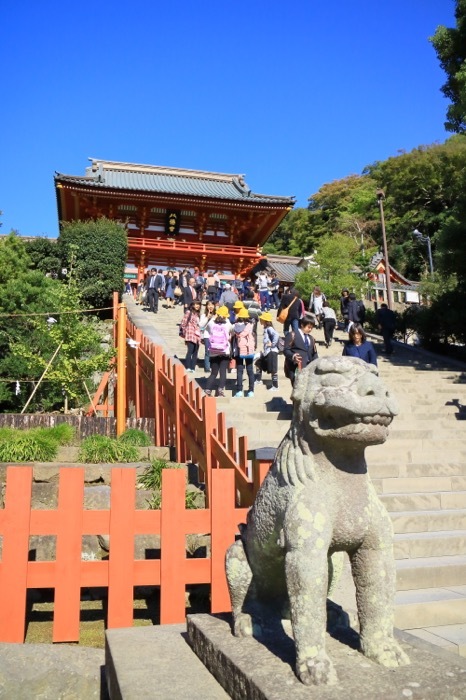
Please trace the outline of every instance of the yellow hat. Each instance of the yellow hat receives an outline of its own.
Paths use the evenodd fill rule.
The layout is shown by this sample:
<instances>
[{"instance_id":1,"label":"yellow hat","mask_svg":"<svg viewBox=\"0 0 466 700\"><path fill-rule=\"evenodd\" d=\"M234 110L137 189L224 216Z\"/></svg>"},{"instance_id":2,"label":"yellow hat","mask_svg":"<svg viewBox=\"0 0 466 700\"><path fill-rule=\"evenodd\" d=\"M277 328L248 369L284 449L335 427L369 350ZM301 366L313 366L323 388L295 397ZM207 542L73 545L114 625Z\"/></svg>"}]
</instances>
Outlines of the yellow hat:
<instances>
[{"instance_id":1,"label":"yellow hat","mask_svg":"<svg viewBox=\"0 0 466 700\"><path fill-rule=\"evenodd\" d=\"M244 305L242 301L238 300L234 302L233 308L236 309L244 308Z\"/></svg>"},{"instance_id":2,"label":"yellow hat","mask_svg":"<svg viewBox=\"0 0 466 700\"><path fill-rule=\"evenodd\" d=\"M247 309L243 307L244 308L239 309L238 313L236 314L237 318L241 318L248 319L249 317L249 313Z\"/></svg>"},{"instance_id":3,"label":"yellow hat","mask_svg":"<svg viewBox=\"0 0 466 700\"><path fill-rule=\"evenodd\" d=\"M224 318L228 318L229 315L229 311L227 307L226 306L222 306L218 308L216 312L216 315L221 317Z\"/></svg>"},{"instance_id":4,"label":"yellow hat","mask_svg":"<svg viewBox=\"0 0 466 700\"><path fill-rule=\"evenodd\" d=\"M260 321L274 322L271 314L267 311L266 311L262 313L260 317Z\"/></svg>"}]
</instances>

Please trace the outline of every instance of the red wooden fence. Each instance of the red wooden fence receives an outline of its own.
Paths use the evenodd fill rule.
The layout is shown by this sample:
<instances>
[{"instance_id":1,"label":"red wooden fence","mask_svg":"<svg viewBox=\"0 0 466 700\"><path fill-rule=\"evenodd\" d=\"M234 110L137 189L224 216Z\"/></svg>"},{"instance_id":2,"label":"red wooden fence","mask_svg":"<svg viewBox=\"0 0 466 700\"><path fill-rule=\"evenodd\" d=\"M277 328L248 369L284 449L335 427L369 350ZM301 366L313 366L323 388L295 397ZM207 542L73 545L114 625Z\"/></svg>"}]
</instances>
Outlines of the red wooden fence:
<instances>
[{"instance_id":1,"label":"red wooden fence","mask_svg":"<svg viewBox=\"0 0 466 700\"><path fill-rule=\"evenodd\" d=\"M135 469L112 469L110 510L87 510L83 508L84 484L84 468L65 468L60 470L58 505L55 510L31 510L32 467L8 467L4 510L0 508L0 534L3 539L3 551L0 566L0 642L24 642L27 588L55 589L53 642L77 641L79 637L80 605L81 588L103 587L108 589L108 628L132 626L134 586L160 586L161 599L160 620L162 624L182 622L185 618L185 585L203 583L211 585L211 612L222 612L230 609L224 562L226 548L234 541L239 523L245 521L247 510L235 508L234 470L213 470L211 484L211 504L207 510L185 510L185 475L183 470L164 470L162 481L162 504L160 510L138 510L135 506ZM90 534L110 534L110 557L105 561L81 561L82 537ZM28 561L29 538L33 535L56 535L56 561ZM160 560L134 560L134 536L148 533L160 535ZM211 558L186 558L186 534L209 534L211 538Z\"/></svg>"},{"instance_id":2,"label":"red wooden fence","mask_svg":"<svg viewBox=\"0 0 466 700\"><path fill-rule=\"evenodd\" d=\"M177 470L163 472L162 505L160 512L135 509L135 471L130 469L112 469L110 510L83 510L84 470L79 468L61 469L57 510L31 510L32 467L8 467L5 508L0 510L0 535L3 539L3 551L0 566L0 641L22 642L24 638L27 588L53 588L55 593L53 641L75 641L79 639L80 598L82 588L95 586L108 588L108 627L132 626L134 586L143 585L161 586L161 624L181 622L185 619L185 589L188 584L205 583L211 585L211 611L220 612L230 610L224 563L226 549L234 541L238 523L245 521L246 513L270 465L270 460L249 459L246 436L238 437L235 428L227 428L225 414L217 413L215 398L205 396L198 385L189 380L182 365L163 353L160 347L151 342L129 321L125 332L138 343L128 348L126 367L127 407L138 417L155 418L155 445L174 447L176 459L181 462L192 461L197 464L206 486L206 510L185 510L185 473ZM82 535L109 534L111 542L108 561L81 561ZM33 535L56 535L56 561L28 561L29 539ZM134 536L143 534L160 534L161 560L134 560ZM211 534L211 559L186 559L186 534ZM101 382L93 406L107 415L113 408L108 401L109 376Z\"/></svg>"}]
</instances>

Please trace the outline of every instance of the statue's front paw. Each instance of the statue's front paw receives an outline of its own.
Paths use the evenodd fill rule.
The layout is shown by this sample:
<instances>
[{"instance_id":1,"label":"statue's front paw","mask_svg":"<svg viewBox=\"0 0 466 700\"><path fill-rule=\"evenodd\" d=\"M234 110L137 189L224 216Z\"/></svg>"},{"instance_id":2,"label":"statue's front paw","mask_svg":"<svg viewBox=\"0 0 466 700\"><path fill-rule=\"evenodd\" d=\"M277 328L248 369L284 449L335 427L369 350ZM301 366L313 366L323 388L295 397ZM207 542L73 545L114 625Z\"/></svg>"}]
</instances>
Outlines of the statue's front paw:
<instances>
[{"instance_id":1,"label":"statue's front paw","mask_svg":"<svg viewBox=\"0 0 466 700\"><path fill-rule=\"evenodd\" d=\"M361 651L365 656L379 664L389 668L393 668L410 664L410 659L394 638L387 638L383 640L368 640L361 638Z\"/></svg>"},{"instance_id":2,"label":"statue's front paw","mask_svg":"<svg viewBox=\"0 0 466 700\"><path fill-rule=\"evenodd\" d=\"M321 649L316 655L303 656L298 658L296 670L298 677L304 685L332 685L338 682L336 672L332 663L325 650ZM311 648L311 655L313 651Z\"/></svg>"},{"instance_id":3,"label":"statue's front paw","mask_svg":"<svg viewBox=\"0 0 466 700\"><path fill-rule=\"evenodd\" d=\"M234 635L238 637L253 637L253 624L252 619L250 614L244 613L240 613L234 616Z\"/></svg>"}]
</instances>

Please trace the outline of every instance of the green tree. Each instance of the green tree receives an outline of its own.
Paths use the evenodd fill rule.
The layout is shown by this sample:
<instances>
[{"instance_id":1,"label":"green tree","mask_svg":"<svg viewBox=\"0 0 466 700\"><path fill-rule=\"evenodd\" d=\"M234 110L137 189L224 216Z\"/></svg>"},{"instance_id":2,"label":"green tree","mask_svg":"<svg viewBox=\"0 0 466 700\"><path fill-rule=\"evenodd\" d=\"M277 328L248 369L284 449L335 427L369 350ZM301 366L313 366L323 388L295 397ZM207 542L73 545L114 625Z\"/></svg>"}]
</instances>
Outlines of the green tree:
<instances>
[{"instance_id":1,"label":"green tree","mask_svg":"<svg viewBox=\"0 0 466 700\"><path fill-rule=\"evenodd\" d=\"M26 242L26 251L31 260L32 268L54 276L58 276L60 272L61 266L60 252L56 240L52 240L45 237L40 237Z\"/></svg>"},{"instance_id":2,"label":"green tree","mask_svg":"<svg viewBox=\"0 0 466 700\"><path fill-rule=\"evenodd\" d=\"M76 259L75 270L76 281L80 287L83 302L89 307L97 308L109 305L114 291L122 292L123 286L123 279L127 253L127 236L124 227L119 223L102 217L98 220L62 222L58 239L63 267L70 269L73 255Z\"/></svg>"},{"instance_id":3,"label":"green tree","mask_svg":"<svg viewBox=\"0 0 466 700\"><path fill-rule=\"evenodd\" d=\"M456 8L455 12L456 22L456 28L448 28L444 26L439 26L431 40L435 49L441 65L447 76L447 80L441 90L451 103L447 110L447 120L444 127L448 130L459 133L466 133L466 0L456 0Z\"/></svg>"},{"instance_id":4,"label":"green tree","mask_svg":"<svg viewBox=\"0 0 466 700\"><path fill-rule=\"evenodd\" d=\"M342 289L347 288L353 291L359 296L367 284L354 270L354 260L359 248L353 239L341 234L337 234L330 236L326 236L321 239L315 257L315 264L297 275L295 282L295 286L305 300L309 298L314 286L320 286L330 303L335 309L339 309L339 301Z\"/></svg>"},{"instance_id":5,"label":"green tree","mask_svg":"<svg viewBox=\"0 0 466 700\"><path fill-rule=\"evenodd\" d=\"M284 219L273 233L264 246L264 254L271 254L294 255L300 256L307 254L311 241L308 240L310 235L309 220L309 211L304 208L298 208L290 211ZM300 246L296 241L305 241L305 246Z\"/></svg>"},{"instance_id":6,"label":"green tree","mask_svg":"<svg viewBox=\"0 0 466 700\"><path fill-rule=\"evenodd\" d=\"M19 395L15 394L17 380L34 379L23 360L11 350L14 343L24 338L37 354L43 353L48 356L49 348L43 338L40 339L34 326L35 314L44 313L53 308L54 286L59 283L46 277L40 272L34 271L24 243L16 233L12 232L5 238L0 241L0 284L2 291L0 299L0 411L17 410L24 404L24 390L27 385L21 384L23 393ZM38 406L41 400L42 391L38 398Z\"/></svg>"},{"instance_id":7,"label":"green tree","mask_svg":"<svg viewBox=\"0 0 466 700\"><path fill-rule=\"evenodd\" d=\"M104 347L98 319L87 314L80 313L82 308L81 295L74 277L72 276L67 283L60 283L54 286L54 294L53 307L58 311L54 316L54 323L40 315L33 320L33 326L37 334L47 338L47 344L50 355L37 354L26 338L12 344L11 349L15 356L22 359L29 373L35 376L42 374L54 352L59 348L57 355L47 371L47 381L54 384L63 394L66 400L70 399L79 405L83 397L86 404L85 382L90 382L91 387L94 373L106 371L114 354L113 348Z\"/></svg>"},{"instance_id":8,"label":"green tree","mask_svg":"<svg viewBox=\"0 0 466 700\"><path fill-rule=\"evenodd\" d=\"M52 371L38 389L30 406L30 410L53 410L63 405L63 389L76 405L89 401L82 381L87 380L89 389L92 389L92 375L94 371L105 369L111 352L102 347L102 333L98 331L95 320L79 312L81 308L77 286L72 279L67 283L53 279L34 269L26 250L26 245L14 232L0 241L0 283L2 290L0 297L0 412L21 410L40 376L59 344L63 344L52 367ZM16 381L20 382L21 394L16 393ZM57 323L46 322L52 313ZM64 314L67 310L79 313Z\"/></svg>"}]
</instances>

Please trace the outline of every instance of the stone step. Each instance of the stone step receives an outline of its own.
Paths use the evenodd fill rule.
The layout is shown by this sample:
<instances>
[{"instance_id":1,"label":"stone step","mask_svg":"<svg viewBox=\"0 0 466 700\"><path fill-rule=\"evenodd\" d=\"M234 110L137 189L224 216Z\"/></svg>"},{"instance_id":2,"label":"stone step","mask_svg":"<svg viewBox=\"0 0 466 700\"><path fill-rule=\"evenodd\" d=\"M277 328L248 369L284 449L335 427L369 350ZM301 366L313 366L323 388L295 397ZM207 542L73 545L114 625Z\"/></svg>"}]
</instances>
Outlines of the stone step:
<instances>
[{"instance_id":1,"label":"stone step","mask_svg":"<svg viewBox=\"0 0 466 700\"><path fill-rule=\"evenodd\" d=\"M466 623L466 586L454 586L450 588L430 588L415 590L398 591L395 598L395 626L403 630L414 628Z\"/></svg>"},{"instance_id":2,"label":"stone step","mask_svg":"<svg viewBox=\"0 0 466 700\"><path fill-rule=\"evenodd\" d=\"M401 559L396 561L397 575L397 591L427 588L435 588L455 586L461 586L466 584L466 555L462 554L453 555L420 557L415 559ZM466 540L463 536L463 543ZM464 546L462 551L465 551Z\"/></svg>"},{"instance_id":3,"label":"stone step","mask_svg":"<svg viewBox=\"0 0 466 700\"><path fill-rule=\"evenodd\" d=\"M169 698L189 698L189 700L227 700L228 696L185 641L186 624L113 629L106 632L105 669L110 700L165 700Z\"/></svg>"},{"instance_id":4,"label":"stone step","mask_svg":"<svg viewBox=\"0 0 466 700\"><path fill-rule=\"evenodd\" d=\"M445 530L434 532L398 533L394 534L394 551L396 560L407 560L456 556L466 554L466 530L455 530L451 531Z\"/></svg>"},{"instance_id":5,"label":"stone step","mask_svg":"<svg viewBox=\"0 0 466 700\"><path fill-rule=\"evenodd\" d=\"M402 422L398 421L390 428L390 440L407 440L412 441L414 440L445 441L457 443L458 442L466 444L466 432L462 426L445 427L435 426L429 427L418 423L413 425L407 425L407 421L403 420ZM402 427L396 427L402 425Z\"/></svg>"},{"instance_id":6,"label":"stone step","mask_svg":"<svg viewBox=\"0 0 466 700\"><path fill-rule=\"evenodd\" d=\"M443 492L383 493L379 493L379 498L389 512L400 511L413 511L451 509L466 509L466 491L458 491L456 492L447 491Z\"/></svg>"},{"instance_id":7,"label":"stone step","mask_svg":"<svg viewBox=\"0 0 466 700\"><path fill-rule=\"evenodd\" d=\"M466 475L466 462L434 462L412 463L399 461L397 462L378 462L370 463L368 467L369 473L373 480L386 478L405 477L412 478L416 477L443 476L454 476L461 477ZM455 482L455 488L459 486L460 482Z\"/></svg>"},{"instance_id":8,"label":"stone step","mask_svg":"<svg viewBox=\"0 0 466 700\"><path fill-rule=\"evenodd\" d=\"M372 479L376 491L380 494L388 494L392 495L397 494L452 492L462 491L463 481L466 477L448 476L431 476L429 477L400 477L394 478Z\"/></svg>"},{"instance_id":9,"label":"stone step","mask_svg":"<svg viewBox=\"0 0 466 700\"><path fill-rule=\"evenodd\" d=\"M442 510L440 511L432 510L430 511L403 511L390 513L390 515L395 533L411 533L447 531L458 530L466 530L466 511L462 510Z\"/></svg>"},{"instance_id":10,"label":"stone step","mask_svg":"<svg viewBox=\"0 0 466 700\"><path fill-rule=\"evenodd\" d=\"M451 625L443 625L424 628L426 629L411 629L405 630L419 639L442 648L451 653L455 653L462 657L466 657L466 624L453 624Z\"/></svg>"}]
</instances>

